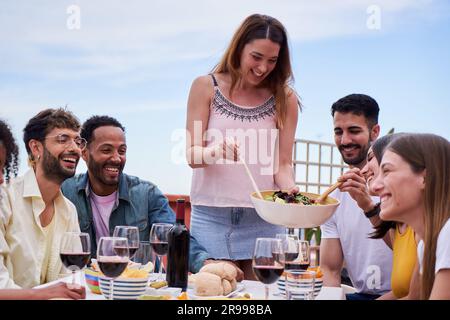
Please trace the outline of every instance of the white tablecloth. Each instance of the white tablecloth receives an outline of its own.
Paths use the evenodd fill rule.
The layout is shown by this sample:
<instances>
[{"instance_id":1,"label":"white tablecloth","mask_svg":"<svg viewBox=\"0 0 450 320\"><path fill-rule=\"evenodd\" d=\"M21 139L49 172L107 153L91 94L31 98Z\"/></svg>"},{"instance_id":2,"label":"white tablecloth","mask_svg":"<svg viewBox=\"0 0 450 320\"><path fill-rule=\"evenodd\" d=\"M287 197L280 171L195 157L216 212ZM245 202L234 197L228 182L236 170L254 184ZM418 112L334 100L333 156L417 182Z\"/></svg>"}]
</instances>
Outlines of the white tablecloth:
<instances>
[{"instance_id":1,"label":"white tablecloth","mask_svg":"<svg viewBox=\"0 0 450 320\"><path fill-rule=\"evenodd\" d=\"M264 299L264 286L261 282L244 280L242 283L244 284L244 288L240 293L249 293L253 299ZM345 300L345 296L344 292L342 288L328 287L322 287L322 288L319 294L316 298L316 300ZM81 281L81 285L86 286L86 300L106 300L102 294L93 294L85 284L84 274L80 276L79 271L76 276L77 281ZM275 282L274 284L270 285L270 289L269 300L285 300L284 296L280 295L277 286ZM63 281L69 283L72 281L72 277L68 276L56 281L42 285L36 288L42 288L55 283Z\"/></svg>"}]
</instances>

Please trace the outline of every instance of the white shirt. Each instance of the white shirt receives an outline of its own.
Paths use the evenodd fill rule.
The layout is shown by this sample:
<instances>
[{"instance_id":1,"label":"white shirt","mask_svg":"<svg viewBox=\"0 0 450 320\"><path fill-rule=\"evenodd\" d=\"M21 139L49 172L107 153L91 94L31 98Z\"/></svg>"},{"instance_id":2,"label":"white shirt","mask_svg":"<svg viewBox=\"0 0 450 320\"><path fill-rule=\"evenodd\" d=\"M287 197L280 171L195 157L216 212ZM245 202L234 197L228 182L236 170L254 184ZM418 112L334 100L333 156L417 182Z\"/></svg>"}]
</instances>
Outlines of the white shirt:
<instances>
[{"instance_id":1,"label":"white shirt","mask_svg":"<svg viewBox=\"0 0 450 320\"><path fill-rule=\"evenodd\" d=\"M445 269L450 269L450 220L449 218L442 228L439 234L437 242L435 269L435 274L439 272L440 270ZM423 257L424 251L424 243L422 239L418 244L417 248L420 270L422 274Z\"/></svg>"},{"instance_id":2,"label":"white shirt","mask_svg":"<svg viewBox=\"0 0 450 320\"><path fill-rule=\"evenodd\" d=\"M366 218L363 211L351 197L349 193L336 190L330 196L339 200L340 204L333 215L326 223L321 226L322 236L323 239L340 239L344 259L349 276L357 292L372 294L383 294L390 291L390 287L392 264L392 252L382 239L370 239L369 236L374 230L372 225L368 218ZM375 203L380 200L376 197L371 197Z\"/></svg>"},{"instance_id":3,"label":"white shirt","mask_svg":"<svg viewBox=\"0 0 450 320\"><path fill-rule=\"evenodd\" d=\"M25 175L14 180L7 187L1 187L0 212L0 288L30 288L41 284L41 277L49 281L58 280L58 275L64 271L59 254L61 238L66 231L80 231L78 221L76 209L72 203L60 193L54 201L54 207L55 213L52 220L54 231L46 235L45 231L41 225L39 217L45 207L33 169L29 170ZM46 258L47 245L50 245L50 251ZM48 270L44 273L40 272L44 268Z\"/></svg>"}]
</instances>

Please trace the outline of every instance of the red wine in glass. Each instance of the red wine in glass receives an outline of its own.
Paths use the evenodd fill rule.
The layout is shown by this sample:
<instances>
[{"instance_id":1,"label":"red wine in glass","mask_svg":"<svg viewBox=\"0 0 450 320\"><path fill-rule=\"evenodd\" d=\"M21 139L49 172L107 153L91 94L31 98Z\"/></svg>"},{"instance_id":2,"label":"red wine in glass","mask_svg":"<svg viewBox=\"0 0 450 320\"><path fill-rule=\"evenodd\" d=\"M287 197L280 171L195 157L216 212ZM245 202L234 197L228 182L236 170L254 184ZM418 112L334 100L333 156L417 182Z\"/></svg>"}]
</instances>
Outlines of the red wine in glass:
<instances>
[{"instance_id":1,"label":"red wine in glass","mask_svg":"<svg viewBox=\"0 0 450 320\"><path fill-rule=\"evenodd\" d=\"M80 269L82 269L88 262L90 257L90 253L83 253L85 252L77 253L66 253L62 252L61 251L60 256L62 262L66 268L70 268L72 266L76 266Z\"/></svg>"},{"instance_id":2,"label":"red wine in glass","mask_svg":"<svg viewBox=\"0 0 450 320\"><path fill-rule=\"evenodd\" d=\"M298 256L298 253L292 252L287 252L281 255L278 253L274 253L274 259L278 261L282 261L284 259L286 262L295 260Z\"/></svg>"},{"instance_id":3,"label":"red wine in glass","mask_svg":"<svg viewBox=\"0 0 450 320\"><path fill-rule=\"evenodd\" d=\"M134 247L129 247L129 253L130 257L134 257L135 254L139 247L137 246L132 246Z\"/></svg>"},{"instance_id":4,"label":"red wine in glass","mask_svg":"<svg viewBox=\"0 0 450 320\"><path fill-rule=\"evenodd\" d=\"M103 260L98 262L99 267L103 274L111 278L115 278L121 275L126 268L128 264L128 261L124 261L122 262L115 260L111 260L105 259Z\"/></svg>"},{"instance_id":5,"label":"red wine in glass","mask_svg":"<svg viewBox=\"0 0 450 320\"><path fill-rule=\"evenodd\" d=\"M307 270L309 267L309 262L304 262L290 261L286 261L285 265L285 269L288 270Z\"/></svg>"},{"instance_id":6,"label":"red wine in glass","mask_svg":"<svg viewBox=\"0 0 450 320\"><path fill-rule=\"evenodd\" d=\"M88 233L84 233L75 231L73 232L69 231L64 233L60 241L60 249L59 247L60 258L65 267L72 272L72 285L75 286L76 284L75 275L76 271L83 269L89 261L90 255L91 254L90 247L90 237Z\"/></svg>"},{"instance_id":7,"label":"red wine in glass","mask_svg":"<svg viewBox=\"0 0 450 320\"><path fill-rule=\"evenodd\" d=\"M173 226L172 224L164 223L154 223L151 228L149 240L153 250L157 256L159 261L158 265L159 267L157 273L158 274L155 280L163 280L162 271L162 257L166 255L169 251L168 247L169 247L168 235L169 231ZM179 255L181 254L180 250L181 248L177 246L177 254Z\"/></svg>"},{"instance_id":8,"label":"red wine in glass","mask_svg":"<svg viewBox=\"0 0 450 320\"><path fill-rule=\"evenodd\" d=\"M109 300L113 299L114 295L114 279L119 276L125 270L128 265L129 259L128 239L123 237L101 237L98 244L97 251L97 261L100 269L104 275L110 278L110 283Z\"/></svg>"},{"instance_id":9,"label":"red wine in glass","mask_svg":"<svg viewBox=\"0 0 450 320\"><path fill-rule=\"evenodd\" d=\"M162 255L166 255L168 251L168 242L166 241L160 241L158 242L151 242L152 249L154 250L156 254L162 256Z\"/></svg>"},{"instance_id":10,"label":"red wine in glass","mask_svg":"<svg viewBox=\"0 0 450 320\"><path fill-rule=\"evenodd\" d=\"M265 284L271 284L277 281L278 279L282 274L284 270L285 269L281 266L253 266L253 270L255 274L259 281Z\"/></svg>"},{"instance_id":11,"label":"red wine in glass","mask_svg":"<svg viewBox=\"0 0 450 320\"><path fill-rule=\"evenodd\" d=\"M269 296L269 285L277 281L284 271L285 253L282 240L277 238L257 238L255 244L252 262L253 271L258 280L264 284L265 292L265 300L268 300Z\"/></svg>"}]
</instances>

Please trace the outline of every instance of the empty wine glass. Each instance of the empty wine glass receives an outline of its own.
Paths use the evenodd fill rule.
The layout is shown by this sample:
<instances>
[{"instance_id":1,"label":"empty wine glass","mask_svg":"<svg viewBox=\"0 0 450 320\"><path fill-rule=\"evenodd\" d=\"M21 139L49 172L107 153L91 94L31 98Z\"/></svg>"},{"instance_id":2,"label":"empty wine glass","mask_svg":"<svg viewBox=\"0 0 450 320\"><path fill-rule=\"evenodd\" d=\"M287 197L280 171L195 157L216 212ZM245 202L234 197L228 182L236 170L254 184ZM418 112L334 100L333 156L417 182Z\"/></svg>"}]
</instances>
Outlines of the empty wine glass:
<instances>
[{"instance_id":1,"label":"empty wine glass","mask_svg":"<svg viewBox=\"0 0 450 320\"><path fill-rule=\"evenodd\" d=\"M153 223L150 233L150 243L153 249L159 260L159 267L157 279L162 281L162 257L167 254L168 250L168 233L170 229L171 229L173 225L168 223Z\"/></svg>"},{"instance_id":2,"label":"empty wine glass","mask_svg":"<svg viewBox=\"0 0 450 320\"><path fill-rule=\"evenodd\" d=\"M76 271L83 269L85 267L89 260L91 252L90 251L90 239L89 234L80 232L67 232L63 234L61 240L60 253L60 257L63 264L68 269L72 272L72 285L75 286L76 285L75 276Z\"/></svg>"},{"instance_id":3,"label":"empty wine glass","mask_svg":"<svg viewBox=\"0 0 450 320\"><path fill-rule=\"evenodd\" d=\"M133 226L116 226L114 230L113 236L116 237L123 237L128 239L128 247L129 251L130 259L132 258L139 247L139 231L137 227Z\"/></svg>"},{"instance_id":4,"label":"empty wine glass","mask_svg":"<svg viewBox=\"0 0 450 320\"><path fill-rule=\"evenodd\" d=\"M152 257L152 250L151 245L149 241L140 241L139 246L139 248L135 253L133 260L136 263L140 263L142 268L144 266L153 260Z\"/></svg>"},{"instance_id":5,"label":"empty wine glass","mask_svg":"<svg viewBox=\"0 0 450 320\"><path fill-rule=\"evenodd\" d=\"M110 286L109 299L112 300L114 296L113 294L114 284L114 279L121 275L128 265L129 259L128 239L121 237L101 237L98 244L97 255L97 259L98 265L100 269L105 276L110 278Z\"/></svg>"},{"instance_id":6,"label":"empty wine glass","mask_svg":"<svg viewBox=\"0 0 450 320\"><path fill-rule=\"evenodd\" d=\"M305 270L307 270L310 265L310 249L309 242L304 240L299 240L298 243L299 252L298 259L300 265L300 269Z\"/></svg>"},{"instance_id":7,"label":"empty wine glass","mask_svg":"<svg viewBox=\"0 0 450 320\"><path fill-rule=\"evenodd\" d=\"M254 251L252 265L254 273L258 280L262 282L265 286L265 299L268 300L269 296L269 285L277 281L284 271L284 265L285 257L282 242L280 239L272 238L257 238Z\"/></svg>"}]
</instances>

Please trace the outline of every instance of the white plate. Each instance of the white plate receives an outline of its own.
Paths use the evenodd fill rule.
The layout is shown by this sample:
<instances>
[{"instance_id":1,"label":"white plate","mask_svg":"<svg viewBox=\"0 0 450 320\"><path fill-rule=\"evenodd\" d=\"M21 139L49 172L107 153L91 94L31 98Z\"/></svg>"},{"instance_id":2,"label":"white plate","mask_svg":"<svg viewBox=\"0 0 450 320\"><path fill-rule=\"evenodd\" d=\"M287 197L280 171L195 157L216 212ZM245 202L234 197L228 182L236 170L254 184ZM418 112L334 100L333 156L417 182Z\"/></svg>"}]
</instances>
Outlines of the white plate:
<instances>
[{"instance_id":1,"label":"white plate","mask_svg":"<svg viewBox=\"0 0 450 320\"><path fill-rule=\"evenodd\" d=\"M237 283L237 287L236 290L233 291L227 295L215 296L199 296L195 295L195 289L192 287L188 286L187 293L189 298L197 300L208 299L213 299L230 298L239 292L243 290L244 290L245 286L243 283Z\"/></svg>"}]
</instances>

